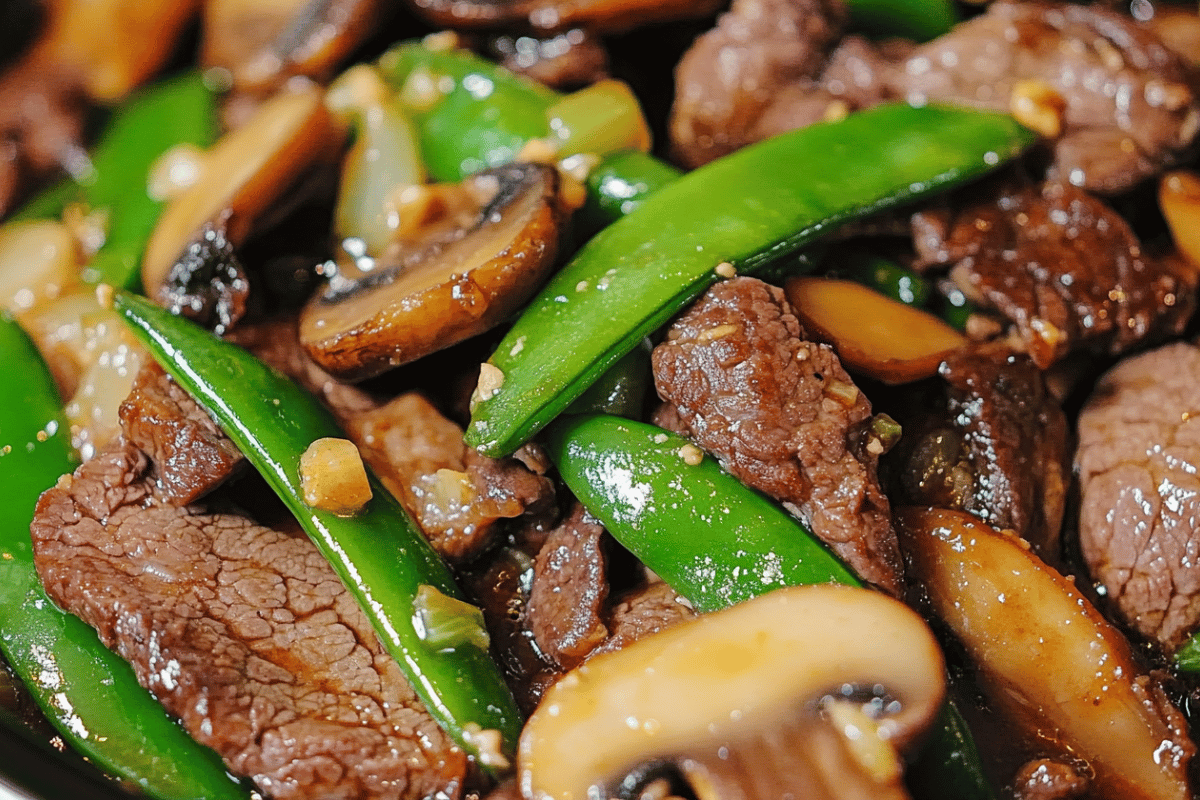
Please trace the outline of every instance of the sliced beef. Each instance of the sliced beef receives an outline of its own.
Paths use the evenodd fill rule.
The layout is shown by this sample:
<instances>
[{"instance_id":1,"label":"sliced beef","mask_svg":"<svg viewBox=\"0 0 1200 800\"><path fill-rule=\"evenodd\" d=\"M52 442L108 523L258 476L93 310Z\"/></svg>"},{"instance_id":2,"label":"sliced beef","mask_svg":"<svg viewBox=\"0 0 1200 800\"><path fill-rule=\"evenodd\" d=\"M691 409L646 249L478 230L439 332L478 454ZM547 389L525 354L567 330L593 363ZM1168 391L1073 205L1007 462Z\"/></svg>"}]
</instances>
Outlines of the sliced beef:
<instances>
[{"instance_id":1,"label":"sliced beef","mask_svg":"<svg viewBox=\"0 0 1200 800\"><path fill-rule=\"evenodd\" d=\"M669 122L674 156L686 166L696 167L763 137L754 134L755 125L781 89L816 77L830 49L843 32L848 14L842 0L734 0L728 12L721 15L715 28L699 37L676 67L676 97ZM820 118L824 106L804 118L804 125Z\"/></svg>"},{"instance_id":2,"label":"sliced beef","mask_svg":"<svg viewBox=\"0 0 1200 800\"><path fill-rule=\"evenodd\" d=\"M27 58L0 75L0 220L12 212L28 187L65 167L82 167L84 154L82 148L85 116L88 104L81 77L76 71L49 63L43 58Z\"/></svg>"},{"instance_id":3,"label":"sliced beef","mask_svg":"<svg viewBox=\"0 0 1200 800\"><path fill-rule=\"evenodd\" d=\"M564 670L569 670L581 663L609 634L601 616L609 591L606 573L606 561L602 547L604 527L577 504L570 516L550 534L537 556L527 611L530 628L542 653Z\"/></svg>"},{"instance_id":4,"label":"sliced beef","mask_svg":"<svg viewBox=\"0 0 1200 800\"><path fill-rule=\"evenodd\" d=\"M1055 142L1055 171L1061 180L1103 193L1116 193L1178 161L1193 141L1200 126L1200 101L1188 83L1193 79L1186 64L1150 30L1125 15L1092 5L994 2L985 14L958 26L952 32L916 49L892 75L893 93L911 100L956 102L997 111L1008 111L1013 90L1020 81L1038 81L1056 92L1063 104L1061 136Z\"/></svg>"},{"instance_id":5,"label":"sliced beef","mask_svg":"<svg viewBox=\"0 0 1200 800\"><path fill-rule=\"evenodd\" d=\"M244 457L203 408L152 360L147 359L138 373L131 392L119 409L122 430L133 443L149 456L151 462L150 477L155 483L158 497L173 505L186 505L196 501L224 482L244 466Z\"/></svg>"},{"instance_id":6,"label":"sliced beef","mask_svg":"<svg viewBox=\"0 0 1200 800\"><path fill-rule=\"evenodd\" d=\"M1179 646L1190 632L1200 626L1200 542L1195 521L1200 518L1200 415L1200 347L1180 342L1123 361L1100 380L1079 417L1076 463L1081 493L1079 531L1081 552L1093 578L1103 586L1109 602L1133 629L1171 650Z\"/></svg>"},{"instance_id":7,"label":"sliced beef","mask_svg":"<svg viewBox=\"0 0 1200 800\"><path fill-rule=\"evenodd\" d=\"M1200 99L1194 90L1195 75L1180 56L1170 51L1152 30L1123 15L1092 5L994 2L986 12L927 44L913 47L849 37L822 62L840 28L827 22L829 15L814 12L804 27L790 21L768 32L772 15L757 15L761 0L740 13L735 1L727 33L719 27L697 41L677 75L677 90L682 99L671 131L674 145L690 164L705 161L743 145L841 113L890 100L905 99L915 103L937 101L1007 112L1017 91L1045 112L1059 132L1053 136L1053 178L1097 192L1116 194L1186 158L1200 129ZM693 109L702 109L733 132L724 135L701 125L707 118ZM747 56L761 47L765 52L793 54L794 62L780 55Z\"/></svg>"},{"instance_id":8,"label":"sliced beef","mask_svg":"<svg viewBox=\"0 0 1200 800\"><path fill-rule=\"evenodd\" d=\"M863 578L895 594L900 586L902 569L895 532L891 529L889 505L876 476L879 442L870 436L871 404L855 386L830 347L806 341L800 324L780 290L755 279L737 278L715 285L671 326L665 341L654 349L652 359L656 389L684 430L742 481L782 501Z\"/></svg>"},{"instance_id":9,"label":"sliced beef","mask_svg":"<svg viewBox=\"0 0 1200 800\"><path fill-rule=\"evenodd\" d=\"M36 563L49 596L96 628L104 642L132 664L139 679L197 740L217 750L233 772L250 777L271 798L392 798L457 797L462 791L467 762L424 709L393 660L380 646L365 616L311 541L259 526L243 516L168 505L156 501L147 459L137 448L121 439L41 497L32 529Z\"/></svg>"},{"instance_id":10,"label":"sliced beef","mask_svg":"<svg viewBox=\"0 0 1200 800\"><path fill-rule=\"evenodd\" d=\"M590 655L618 650L638 640L685 620L695 617L696 613L688 602L666 583L657 581L623 594L607 612L606 626L610 632L608 636Z\"/></svg>"},{"instance_id":11,"label":"sliced beef","mask_svg":"<svg viewBox=\"0 0 1200 800\"><path fill-rule=\"evenodd\" d=\"M917 419L903 418L905 434L896 453L904 465L901 481L907 503L965 510L997 528L1013 530L1032 544L1039 556L1053 564L1060 561L1060 535L1070 474L1067 419L1056 401L1048 394L1041 373L1028 358L998 345L961 350L951 355L941 366L942 387L935 399L922 396Z\"/></svg>"},{"instance_id":12,"label":"sliced beef","mask_svg":"<svg viewBox=\"0 0 1200 800\"><path fill-rule=\"evenodd\" d=\"M300 345L295 320L281 320L236 329L233 339L267 363L296 380L325 402L387 488L400 500L441 555L460 562L478 554L493 541L496 521L553 510L554 487L548 479L532 471L516 458L490 459L463 444L461 428L441 414L433 405L416 393L404 394L382 405L361 389L333 378L308 357Z\"/></svg>"},{"instance_id":13,"label":"sliced beef","mask_svg":"<svg viewBox=\"0 0 1200 800\"><path fill-rule=\"evenodd\" d=\"M524 551L509 547L497 549L488 559L478 561L459 570L458 575L470 597L482 609L491 640L491 651L500 666L522 712L528 715L536 708L545 690L564 674L563 670L543 653L536 640L528 616L528 602L535 569L534 559Z\"/></svg>"},{"instance_id":14,"label":"sliced beef","mask_svg":"<svg viewBox=\"0 0 1200 800\"><path fill-rule=\"evenodd\" d=\"M1005 185L967 205L916 214L913 220L914 242L919 258L918 269L949 268L952 280L970 298L1006 318L1012 326L1014 343L1029 354L1037 365L1044 369L1074 349L1116 355L1140 344L1180 333L1195 306L1196 274L1172 260L1155 258L1145 252L1127 223L1105 203L1077 188L1063 183L1045 183L1038 186Z\"/></svg>"},{"instance_id":15,"label":"sliced beef","mask_svg":"<svg viewBox=\"0 0 1200 800\"><path fill-rule=\"evenodd\" d=\"M462 428L442 415L422 396L409 392L369 412L353 415L343 421L349 435L385 485L412 514L432 544L444 556L458 562L477 555L493 541L497 521L553 508L554 490L548 478L534 474L516 458L490 459L464 445Z\"/></svg>"}]
</instances>

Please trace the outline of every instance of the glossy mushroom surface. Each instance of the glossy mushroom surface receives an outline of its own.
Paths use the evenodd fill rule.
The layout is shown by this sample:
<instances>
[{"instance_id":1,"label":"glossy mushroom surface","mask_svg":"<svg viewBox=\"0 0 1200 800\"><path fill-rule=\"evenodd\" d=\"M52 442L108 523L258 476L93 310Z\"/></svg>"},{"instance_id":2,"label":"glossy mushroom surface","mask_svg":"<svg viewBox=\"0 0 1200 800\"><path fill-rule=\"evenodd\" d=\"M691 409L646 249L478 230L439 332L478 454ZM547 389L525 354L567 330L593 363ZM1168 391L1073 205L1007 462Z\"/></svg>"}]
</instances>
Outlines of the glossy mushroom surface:
<instances>
[{"instance_id":1,"label":"glossy mushroom surface","mask_svg":"<svg viewBox=\"0 0 1200 800\"><path fill-rule=\"evenodd\" d=\"M362 379L414 360L489 329L518 309L540 286L556 261L565 214L558 197L558 176L555 169L525 162L477 173L461 185L474 205L448 221L435 216L426 235L396 244L374 269L349 276L339 274L305 307L300 320L300 340L311 357L332 374L345 379ZM457 202L452 196L439 202Z\"/></svg>"},{"instance_id":2,"label":"glossy mushroom surface","mask_svg":"<svg viewBox=\"0 0 1200 800\"><path fill-rule=\"evenodd\" d=\"M641 785L672 773L682 776L701 800L738 797L745 800L833 790L835 797L903 797L896 749L906 748L937 714L944 695L942 655L920 616L899 602L873 591L830 585L785 588L668 629L617 652L596 656L550 688L524 730L519 751L518 778L523 795L530 800L580 800L640 794Z\"/></svg>"}]
</instances>

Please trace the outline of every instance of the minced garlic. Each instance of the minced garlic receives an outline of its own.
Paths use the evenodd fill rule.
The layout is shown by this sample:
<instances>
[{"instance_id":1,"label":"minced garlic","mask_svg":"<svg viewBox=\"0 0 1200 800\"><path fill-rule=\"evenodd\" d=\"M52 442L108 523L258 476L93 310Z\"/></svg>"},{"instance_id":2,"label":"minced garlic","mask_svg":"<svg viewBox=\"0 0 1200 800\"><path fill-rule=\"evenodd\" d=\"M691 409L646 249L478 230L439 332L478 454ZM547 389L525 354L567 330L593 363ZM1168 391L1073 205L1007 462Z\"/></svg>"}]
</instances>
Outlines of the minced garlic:
<instances>
[{"instance_id":1,"label":"minced garlic","mask_svg":"<svg viewBox=\"0 0 1200 800\"><path fill-rule=\"evenodd\" d=\"M360 453L354 443L345 439L328 437L315 440L302 455L299 472L305 502L311 507L342 516L349 516L360 510L372 497L372 491Z\"/></svg>"}]
</instances>

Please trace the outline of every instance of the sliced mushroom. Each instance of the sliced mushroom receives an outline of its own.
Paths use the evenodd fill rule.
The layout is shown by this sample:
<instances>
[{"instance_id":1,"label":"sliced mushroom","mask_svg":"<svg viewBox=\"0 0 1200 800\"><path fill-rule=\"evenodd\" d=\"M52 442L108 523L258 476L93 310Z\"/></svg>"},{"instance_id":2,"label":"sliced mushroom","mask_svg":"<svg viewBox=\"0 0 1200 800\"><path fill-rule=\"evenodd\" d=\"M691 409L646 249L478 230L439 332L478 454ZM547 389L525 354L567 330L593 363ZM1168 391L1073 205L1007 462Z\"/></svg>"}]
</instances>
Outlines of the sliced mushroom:
<instances>
[{"instance_id":1,"label":"sliced mushroom","mask_svg":"<svg viewBox=\"0 0 1200 800\"><path fill-rule=\"evenodd\" d=\"M679 624L615 652L598 655L550 688L522 733L517 777L527 800L597 800L610 797L635 797L653 792L646 784L663 779L667 795L679 793L670 784L681 777L700 800L800 797L905 797L896 750L908 747L936 716L944 695L942 655L934 639L918 615L899 602L869 590L827 585L782 589L726 610Z\"/></svg>"},{"instance_id":2,"label":"sliced mushroom","mask_svg":"<svg viewBox=\"0 0 1200 800\"><path fill-rule=\"evenodd\" d=\"M148 295L167 303L167 279L173 266L204 225L225 218L224 231L234 248L243 242L255 223L310 166L340 147L344 134L324 106L322 89L310 85L295 91L283 91L264 103L245 125L223 136L207 155L199 180L167 205L148 243L143 260L142 279Z\"/></svg>"},{"instance_id":3,"label":"sliced mushroom","mask_svg":"<svg viewBox=\"0 0 1200 800\"><path fill-rule=\"evenodd\" d=\"M949 353L967 344L965 337L933 315L891 299L853 281L814 277L792 278L786 285L787 297L807 331L819 340L831 344L844 364L850 369L887 383L898 384L927 378L937 373L939 365Z\"/></svg>"},{"instance_id":4,"label":"sliced mushroom","mask_svg":"<svg viewBox=\"0 0 1200 800\"><path fill-rule=\"evenodd\" d=\"M418 11L435 26L453 28L510 28L527 26L540 33L554 33L578 26L598 35L623 32L645 24L703 17L714 13L723 3L719 0L411 0Z\"/></svg>"},{"instance_id":5,"label":"sliced mushroom","mask_svg":"<svg viewBox=\"0 0 1200 800\"><path fill-rule=\"evenodd\" d=\"M909 575L926 590L933 609L966 648L992 703L1011 710L1031 738L1072 757L1086 759L1094 775L1092 784L1095 797L1166 800L1191 797L1186 769L1195 747L1186 735L1186 723L1159 688L1141 671L1125 638L1103 618L1070 581L1042 563L1014 533L997 531L965 512L912 508L899 511L897 528L909 560Z\"/></svg>"},{"instance_id":6,"label":"sliced mushroom","mask_svg":"<svg viewBox=\"0 0 1200 800\"><path fill-rule=\"evenodd\" d=\"M204 33L201 60L205 66L218 66L229 70L235 89L259 95L271 90L292 76L301 75L320 80L328 79L336 66L374 30L383 17L387 4L381 0L207 0L204 9Z\"/></svg>"},{"instance_id":7,"label":"sliced mushroom","mask_svg":"<svg viewBox=\"0 0 1200 800\"><path fill-rule=\"evenodd\" d=\"M363 379L416 359L492 328L522 305L542 283L556 259L565 213L558 197L558 174L553 168L534 164L514 164L472 175L461 186L474 201L469 223L447 229L439 218L421 242L403 242L373 270L348 276L336 274L325 291L312 299L301 315L300 339L310 356L329 372L344 379Z\"/></svg>"}]
</instances>

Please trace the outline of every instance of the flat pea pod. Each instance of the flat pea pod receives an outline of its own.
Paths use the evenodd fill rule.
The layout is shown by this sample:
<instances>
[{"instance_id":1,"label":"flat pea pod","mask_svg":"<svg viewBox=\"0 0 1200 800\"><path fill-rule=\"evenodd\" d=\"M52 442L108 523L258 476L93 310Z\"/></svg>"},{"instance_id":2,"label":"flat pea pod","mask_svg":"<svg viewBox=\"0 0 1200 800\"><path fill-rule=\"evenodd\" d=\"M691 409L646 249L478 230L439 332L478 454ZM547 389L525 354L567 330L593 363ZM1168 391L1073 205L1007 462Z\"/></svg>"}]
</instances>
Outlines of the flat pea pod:
<instances>
[{"instance_id":1,"label":"flat pea pod","mask_svg":"<svg viewBox=\"0 0 1200 800\"><path fill-rule=\"evenodd\" d=\"M115 112L90 155L91 168L77 180L65 180L33 200L15 216L27 219L60 217L68 204L81 203L88 211L101 211L107 216L105 240L82 274L89 283L103 283L127 289L138 285L141 256L160 214L164 202L149 195L147 187L152 164L165 152L180 143L206 147L216 141L217 129L217 98L198 72L190 72L162 82L137 94Z\"/></svg>"},{"instance_id":2,"label":"flat pea pod","mask_svg":"<svg viewBox=\"0 0 1200 800\"><path fill-rule=\"evenodd\" d=\"M299 467L302 452L318 437L345 438L329 412L311 395L240 348L138 296L120 292L115 306L136 336L167 372L207 410L278 494L363 608L380 638L430 712L451 738L487 768L499 763L480 751L469 725L501 732L503 753L510 758L522 725L520 715L498 668L487 652L472 643L446 647L423 638L416 598L424 585L450 597L463 599L451 573L398 502L371 476L373 498L355 516L343 517L309 506L304 500Z\"/></svg>"},{"instance_id":3,"label":"flat pea pod","mask_svg":"<svg viewBox=\"0 0 1200 800\"><path fill-rule=\"evenodd\" d=\"M799 523L770 500L741 483L688 440L652 425L607 415L563 415L546 429L540 439L570 490L619 542L690 602L698 612L712 612L783 586L833 582L861 587L862 582ZM944 709L918 762L913 778L932 790L927 796L959 800L989 800L993 797L968 728L953 703Z\"/></svg>"},{"instance_id":4,"label":"flat pea pod","mask_svg":"<svg viewBox=\"0 0 1200 800\"><path fill-rule=\"evenodd\" d=\"M849 0L848 4L852 29L874 36L887 37L898 37L923 42L945 34L960 20L953 0Z\"/></svg>"},{"instance_id":5,"label":"flat pea pod","mask_svg":"<svg viewBox=\"0 0 1200 800\"><path fill-rule=\"evenodd\" d=\"M609 415L572 415L563 417L545 431L542 441L566 484L585 507L599 518L611 534L693 604L698 612L714 611L782 586L832 582L861 586L857 577L791 516L762 495L747 487L685 438L648 424Z\"/></svg>"},{"instance_id":6,"label":"flat pea pod","mask_svg":"<svg viewBox=\"0 0 1200 800\"><path fill-rule=\"evenodd\" d=\"M220 800L249 797L249 792L229 777L217 754L193 741L138 682L131 667L101 643L95 631L75 616L60 611L46 596L35 573L29 529L38 495L76 465L55 386L35 347L14 321L0 317L0 364L13 379L0 381L0 477L5 487L5 501L0 506L0 648L47 718L74 749L102 769L135 784L150 796L172 800L209 798Z\"/></svg>"},{"instance_id":7,"label":"flat pea pod","mask_svg":"<svg viewBox=\"0 0 1200 800\"><path fill-rule=\"evenodd\" d=\"M529 305L490 359L499 380L487 396L477 397L466 436L468 443L491 457L509 454L556 416L620 358L730 270L752 275L789 256L840 224L953 187L985 173L1021 152L1035 137L1009 116L950 107L892 104L853 114L842 121L818 124L764 141L697 169L649 195L636 211L603 230L582 248Z\"/></svg>"},{"instance_id":8,"label":"flat pea pod","mask_svg":"<svg viewBox=\"0 0 1200 800\"><path fill-rule=\"evenodd\" d=\"M433 49L420 42L406 42L392 48L379 59L379 66L386 78L399 90L399 98L417 127L421 151L432 179L457 182L478 171L511 162L528 140L548 135L545 113L562 95L462 49Z\"/></svg>"},{"instance_id":9,"label":"flat pea pod","mask_svg":"<svg viewBox=\"0 0 1200 800\"><path fill-rule=\"evenodd\" d=\"M514 159L528 141L549 136L546 112L564 96L465 50L432 48L421 42L404 42L392 48L379 59L379 69L393 87L418 131L422 154L431 178L440 181L457 181L485 167L502 165ZM580 229L590 234L633 210L649 194L683 173L653 156L635 150L606 154L589 174L587 203L579 212Z\"/></svg>"}]
</instances>

